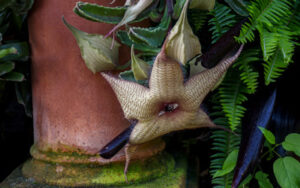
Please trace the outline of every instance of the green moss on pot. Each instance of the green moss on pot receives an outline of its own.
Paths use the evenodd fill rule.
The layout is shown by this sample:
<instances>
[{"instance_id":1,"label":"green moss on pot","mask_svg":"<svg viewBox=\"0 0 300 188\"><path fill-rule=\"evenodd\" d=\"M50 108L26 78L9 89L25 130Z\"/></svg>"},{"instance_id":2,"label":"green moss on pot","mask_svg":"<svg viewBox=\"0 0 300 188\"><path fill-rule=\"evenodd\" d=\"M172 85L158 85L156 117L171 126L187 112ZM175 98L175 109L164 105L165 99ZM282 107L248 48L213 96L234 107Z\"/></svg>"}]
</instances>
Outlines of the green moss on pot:
<instances>
[{"instance_id":1,"label":"green moss on pot","mask_svg":"<svg viewBox=\"0 0 300 188\"><path fill-rule=\"evenodd\" d=\"M33 178L36 182L41 182L52 185L75 186L90 186L94 185L117 186L128 186L123 173L124 167L124 163L115 163L107 165L85 164L78 164L56 163L46 162L34 159L33 159L26 162L23 167L22 171L25 177ZM132 161L129 167L127 176L130 185L134 185L145 182L149 182L158 178L171 175L172 177L177 175L172 173L178 173L175 169L175 162L172 156L164 152L160 154L145 160Z\"/></svg>"}]
</instances>

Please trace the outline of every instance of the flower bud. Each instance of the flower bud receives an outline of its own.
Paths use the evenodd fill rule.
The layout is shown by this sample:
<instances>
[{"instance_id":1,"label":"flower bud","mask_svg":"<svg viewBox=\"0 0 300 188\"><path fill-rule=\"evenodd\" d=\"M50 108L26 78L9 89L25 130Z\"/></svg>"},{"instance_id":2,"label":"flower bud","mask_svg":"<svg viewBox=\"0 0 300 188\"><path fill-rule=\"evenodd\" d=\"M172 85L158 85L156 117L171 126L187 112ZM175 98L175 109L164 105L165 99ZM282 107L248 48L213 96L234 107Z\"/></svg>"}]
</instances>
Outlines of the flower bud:
<instances>
[{"instance_id":1,"label":"flower bud","mask_svg":"<svg viewBox=\"0 0 300 188\"><path fill-rule=\"evenodd\" d=\"M188 0L187 0L184 6L180 16L178 20L170 32L166 40L166 54L170 57L174 59L184 65L186 64L188 60L189 60L195 56L201 54L201 45L199 41L197 36L193 33L192 29L188 22L187 15Z\"/></svg>"},{"instance_id":2,"label":"flower bud","mask_svg":"<svg viewBox=\"0 0 300 188\"><path fill-rule=\"evenodd\" d=\"M148 78L148 73L150 70L150 66L143 60L135 56L134 51L134 47L132 44L131 51L131 68L133 72L135 80L147 80Z\"/></svg>"}]
</instances>

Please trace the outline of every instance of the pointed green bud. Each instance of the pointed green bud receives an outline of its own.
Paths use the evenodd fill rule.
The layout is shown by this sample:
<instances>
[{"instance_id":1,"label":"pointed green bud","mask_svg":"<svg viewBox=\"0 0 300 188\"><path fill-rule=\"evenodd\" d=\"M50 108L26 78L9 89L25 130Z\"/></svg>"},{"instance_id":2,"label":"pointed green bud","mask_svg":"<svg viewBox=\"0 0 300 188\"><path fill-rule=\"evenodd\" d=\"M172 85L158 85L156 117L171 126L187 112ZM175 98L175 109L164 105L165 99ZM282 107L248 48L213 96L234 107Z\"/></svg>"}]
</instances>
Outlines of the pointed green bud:
<instances>
[{"instance_id":1,"label":"pointed green bud","mask_svg":"<svg viewBox=\"0 0 300 188\"><path fill-rule=\"evenodd\" d=\"M131 51L131 68L134 75L135 80L139 81L140 80L147 80L148 78L148 73L150 70L150 65L148 64L143 60L135 56L134 51L134 47L132 44Z\"/></svg>"},{"instance_id":2,"label":"pointed green bud","mask_svg":"<svg viewBox=\"0 0 300 188\"><path fill-rule=\"evenodd\" d=\"M189 8L194 9L206 10L210 11L214 9L215 4L215 0L191 0L191 2Z\"/></svg>"},{"instance_id":3,"label":"pointed green bud","mask_svg":"<svg viewBox=\"0 0 300 188\"><path fill-rule=\"evenodd\" d=\"M191 27L188 22L187 15L187 9L189 1L187 0L184 6L180 16L176 23L170 32L166 40L166 54L182 64L185 65L187 62L189 60L195 56L201 54L201 46L198 38L193 32Z\"/></svg>"},{"instance_id":4,"label":"pointed green bud","mask_svg":"<svg viewBox=\"0 0 300 188\"><path fill-rule=\"evenodd\" d=\"M118 60L118 54L119 46L120 46L116 41L112 48L111 47L113 40L110 38L105 38L101 35L91 34L81 31L74 27L69 24L63 19L64 23L70 30L73 34L81 51L81 55L88 69L92 71L94 73L103 71L112 70L116 67Z\"/></svg>"}]
</instances>

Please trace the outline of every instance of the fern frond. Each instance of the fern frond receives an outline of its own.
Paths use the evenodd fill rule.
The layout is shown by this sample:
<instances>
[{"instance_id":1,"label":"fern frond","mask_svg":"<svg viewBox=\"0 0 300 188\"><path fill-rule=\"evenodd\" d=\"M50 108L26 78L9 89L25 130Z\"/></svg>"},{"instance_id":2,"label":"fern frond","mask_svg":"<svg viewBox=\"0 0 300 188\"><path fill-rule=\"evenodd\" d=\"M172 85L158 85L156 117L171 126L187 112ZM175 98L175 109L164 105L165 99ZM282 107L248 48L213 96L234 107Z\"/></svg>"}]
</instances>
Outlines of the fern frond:
<instances>
[{"instance_id":1,"label":"fern frond","mask_svg":"<svg viewBox=\"0 0 300 188\"><path fill-rule=\"evenodd\" d=\"M228 119L228 120L231 130L235 131L236 127L241 124L241 119L243 116L246 110L246 108L242 106L242 103L246 101L247 99L246 95L249 91L240 78L239 71L237 70L230 69L227 74L219 89L220 101L222 108L225 113L225 115Z\"/></svg>"},{"instance_id":2,"label":"fern frond","mask_svg":"<svg viewBox=\"0 0 300 188\"><path fill-rule=\"evenodd\" d=\"M215 174L217 170L222 169L223 164L228 154L239 147L240 139L240 137L222 130L215 130L217 131L213 131L211 138L213 139L212 149L215 153L211 156L210 173L211 175ZM221 110L221 106L216 105L214 110L217 112L210 114L215 124L220 125L225 127L229 127L228 121L224 114ZM215 188L218 187L230 187L232 182L233 176L233 172L220 177L214 178L212 180L212 184L213 184Z\"/></svg>"},{"instance_id":3,"label":"fern frond","mask_svg":"<svg viewBox=\"0 0 300 188\"><path fill-rule=\"evenodd\" d=\"M248 41L253 41L254 39L254 30L257 29L257 26L262 25L272 26L276 24L281 21L282 18L287 16L291 14L290 5L291 7L290 1L288 0L255 0L250 6L249 5L247 10L248 10L250 17L249 22L244 24L241 29L240 36L236 38L239 42L244 43Z\"/></svg>"},{"instance_id":4,"label":"fern frond","mask_svg":"<svg viewBox=\"0 0 300 188\"><path fill-rule=\"evenodd\" d=\"M274 54L268 61L263 64L264 68L264 70L265 84L268 85L272 82L275 82L275 79L279 77L286 68L288 65L288 63L284 63L284 58L282 52L281 54L281 49L278 45Z\"/></svg>"},{"instance_id":5,"label":"fern frond","mask_svg":"<svg viewBox=\"0 0 300 188\"><path fill-rule=\"evenodd\" d=\"M209 21L209 25L211 25L211 28L208 30L212 32L212 44L214 43L225 33L236 23L236 18L235 14L233 14L230 8L225 5L217 3L214 9L211 13L212 17L213 16Z\"/></svg>"},{"instance_id":6,"label":"fern frond","mask_svg":"<svg viewBox=\"0 0 300 188\"><path fill-rule=\"evenodd\" d=\"M251 94L255 93L256 89L258 85L258 80L259 74L257 70L255 68L253 64L253 63L258 61L262 59L259 58L259 53L260 53L258 49L249 49L251 50L246 50L242 53L238 59L238 61L233 65L234 69L236 66L240 71L240 77L243 82L246 86L248 90L247 94Z\"/></svg>"},{"instance_id":7,"label":"fern frond","mask_svg":"<svg viewBox=\"0 0 300 188\"><path fill-rule=\"evenodd\" d=\"M193 27L195 31L196 32L200 30L205 23L207 19L208 15L208 12L207 11L203 11L196 9L189 9L188 14L189 22Z\"/></svg>"},{"instance_id":8,"label":"fern frond","mask_svg":"<svg viewBox=\"0 0 300 188\"><path fill-rule=\"evenodd\" d=\"M293 32L293 35L298 36L300 35L300 1L298 0L296 0L293 6L291 7L293 7L292 14L290 17L288 22L287 22L291 32Z\"/></svg>"},{"instance_id":9,"label":"fern frond","mask_svg":"<svg viewBox=\"0 0 300 188\"><path fill-rule=\"evenodd\" d=\"M266 29L266 28L262 26L258 26L257 28L259 32L260 36L260 41L261 47L263 54L264 61L266 61L270 58L269 57L273 55L276 49L278 43L279 37L278 39L278 34L276 33L271 32Z\"/></svg>"}]
</instances>

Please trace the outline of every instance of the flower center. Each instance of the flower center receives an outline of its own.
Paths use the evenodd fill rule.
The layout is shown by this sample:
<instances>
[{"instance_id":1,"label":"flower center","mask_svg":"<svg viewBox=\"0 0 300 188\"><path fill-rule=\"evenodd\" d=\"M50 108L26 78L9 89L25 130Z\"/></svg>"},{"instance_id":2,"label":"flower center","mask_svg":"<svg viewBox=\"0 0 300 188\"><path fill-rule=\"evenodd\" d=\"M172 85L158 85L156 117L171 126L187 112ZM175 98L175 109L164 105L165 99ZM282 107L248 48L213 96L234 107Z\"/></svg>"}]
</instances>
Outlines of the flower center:
<instances>
[{"instance_id":1,"label":"flower center","mask_svg":"<svg viewBox=\"0 0 300 188\"><path fill-rule=\"evenodd\" d=\"M166 113L174 112L177 108L178 110L179 105L176 103L165 103L167 104L163 104L159 112L158 116L161 116L165 114Z\"/></svg>"}]
</instances>

